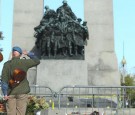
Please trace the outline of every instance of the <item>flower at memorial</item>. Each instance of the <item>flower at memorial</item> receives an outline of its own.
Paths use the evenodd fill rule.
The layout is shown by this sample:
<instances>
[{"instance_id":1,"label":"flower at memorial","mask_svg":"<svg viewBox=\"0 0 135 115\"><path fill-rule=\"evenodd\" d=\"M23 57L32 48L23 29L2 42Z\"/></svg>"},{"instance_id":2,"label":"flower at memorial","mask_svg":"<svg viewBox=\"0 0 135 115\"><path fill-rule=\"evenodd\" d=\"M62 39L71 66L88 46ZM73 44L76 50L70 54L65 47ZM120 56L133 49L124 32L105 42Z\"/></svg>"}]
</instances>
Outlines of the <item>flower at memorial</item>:
<instances>
[{"instance_id":1,"label":"flower at memorial","mask_svg":"<svg viewBox=\"0 0 135 115\"><path fill-rule=\"evenodd\" d=\"M29 96L28 99L27 109L26 112L29 113L34 113L35 111L39 111L48 109L49 108L49 104L46 102L45 97Z\"/></svg>"}]
</instances>

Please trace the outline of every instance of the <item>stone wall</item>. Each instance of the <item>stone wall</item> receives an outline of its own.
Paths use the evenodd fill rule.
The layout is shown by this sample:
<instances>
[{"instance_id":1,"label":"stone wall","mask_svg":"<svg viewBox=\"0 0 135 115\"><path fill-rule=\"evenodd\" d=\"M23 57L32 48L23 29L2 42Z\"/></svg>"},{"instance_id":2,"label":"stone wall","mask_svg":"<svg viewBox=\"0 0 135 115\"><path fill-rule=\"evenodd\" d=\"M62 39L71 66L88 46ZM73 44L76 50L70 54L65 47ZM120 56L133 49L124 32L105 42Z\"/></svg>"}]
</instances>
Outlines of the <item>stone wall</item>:
<instances>
[{"instance_id":1,"label":"stone wall","mask_svg":"<svg viewBox=\"0 0 135 115\"><path fill-rule=\"evenodd\" d=\"M43 0L14 0L14 8L13 25L13 31L12 46L18 45L19 46L23 48L21 49L25 49L29 51L33 48L35 44L35 40L36 40L33 35L34 35L34 27L38 26L43 15L43 9L44 5L43 4Z\"/></svg>"},{"instance_id":2,"label":"stone wall","mask_svg":"<svg viewBox=\"0 0 135 115\"><path fill-rule=\"evenodd\" d=\"M114 33L113 14L113 0L84 0L84 11L85 15L84 19L88 22L88 26L90 35L90 39L88 41L88 45L86 46L85 53L86 51L85 60L87 61L88 67L88 79L89 85L120 85L120 76L118 71L118 67L116 55L114 49Z\"/></svg>"}]
</instances>

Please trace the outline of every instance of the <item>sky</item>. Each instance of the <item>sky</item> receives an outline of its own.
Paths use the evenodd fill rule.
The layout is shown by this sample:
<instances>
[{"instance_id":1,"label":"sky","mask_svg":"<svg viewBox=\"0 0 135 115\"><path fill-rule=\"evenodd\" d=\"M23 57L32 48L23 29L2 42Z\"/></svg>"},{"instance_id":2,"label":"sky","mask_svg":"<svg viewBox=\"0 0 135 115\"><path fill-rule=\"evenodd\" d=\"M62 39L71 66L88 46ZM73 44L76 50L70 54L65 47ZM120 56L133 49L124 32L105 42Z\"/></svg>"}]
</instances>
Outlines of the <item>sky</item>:
<instances>
[{"instance_id":1,"label":"sky","mask_svg":"<svg viewBox=\"0 0 135 115\"><path fill-rule=\"evenodd\" d=\"M5 50L3 51L2 52L4 59L0 64L0 74L1 76L1 72L4 62L8 60L9 59L9 55L11 51L11 46L12 34L12 30L13 14L13 0L0 0L0 31L1 31L3 32L4 40L0 40L0 48L2 48Z\"/></svg>"},{"instance_id":2,"label":"sky","mask_svg":"<svg viewBox=\"0 0 135 115\"><path fill-rule=\"evenodd\" d=\"M117 57L119 66L120 66L121 61L123 57L123 41L124 43L124 54L127 64L126 64L128 72L135 72L135 55L134 51L135 47L135 12L134 14L135 8L135 0L113 0L114 14L114 34L115 46L115 50Z\"/></svg>"},{"instance_id":3,"label":"sky","mask_svg":"<svg viewBox=\"0 0 135 115\"><path fill-rule=\"evenodd\" d=\"M123 57L123 45L124 47L124 55L127 63L126 66L128 71L131 72L135 72L135 55L134 51L135 47L135 12L134 14L135 8L135 0L113 0L113 4L114 26L114 34L115 48L115 52L117 57L118 63L118 67L120 67L120 64ZM0 49L1 47L5 50L1 53L3 53L4 59L0 64L0 73L4 62L8 60L9 59L9 55L11 51L12 32L13 14L13 5L14 0L0 0L0 31L2 31L3 32L4 40L0 40ZM68 0L68 4L69 4L73 11L77 16L78 17L82 18L82 20L84 19L83 6L83 0ZM51 9L55 9L59 7L62 3L62 0L55 0L58 2L53 2L50 0L45 0L45 5L48 5ZM123 44L124 42L124 46Z\"/></svg>"}]
</instances>

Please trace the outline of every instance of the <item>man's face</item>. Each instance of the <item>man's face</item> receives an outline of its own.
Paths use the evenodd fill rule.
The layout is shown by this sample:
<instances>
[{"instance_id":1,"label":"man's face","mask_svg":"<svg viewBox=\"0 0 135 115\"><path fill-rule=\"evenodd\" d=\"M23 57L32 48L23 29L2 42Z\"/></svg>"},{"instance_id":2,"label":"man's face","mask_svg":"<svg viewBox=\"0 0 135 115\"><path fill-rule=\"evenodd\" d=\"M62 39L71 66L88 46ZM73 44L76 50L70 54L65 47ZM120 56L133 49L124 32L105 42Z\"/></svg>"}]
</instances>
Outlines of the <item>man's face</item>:
<instances>
[{"instance_id":1,"label":"man's face","mask_svg":"<svg viewBox=\"0 0 135 115\"><path fill-rule=\"evenodd\" d=\"M12 57L20 57L22 55L17 51L13 51L12 53Z\"/></svg>"}]
</instances>

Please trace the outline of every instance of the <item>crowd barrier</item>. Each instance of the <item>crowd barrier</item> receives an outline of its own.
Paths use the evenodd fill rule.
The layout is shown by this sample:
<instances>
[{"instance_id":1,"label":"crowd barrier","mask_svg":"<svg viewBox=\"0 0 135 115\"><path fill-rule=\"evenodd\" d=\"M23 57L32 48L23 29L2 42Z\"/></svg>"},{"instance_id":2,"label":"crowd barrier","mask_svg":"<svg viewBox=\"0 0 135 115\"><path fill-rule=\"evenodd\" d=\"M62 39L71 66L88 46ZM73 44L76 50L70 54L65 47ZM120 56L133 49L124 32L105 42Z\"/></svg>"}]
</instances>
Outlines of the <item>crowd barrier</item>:
<instances>
[{"instance_id":1,"label":"crowd barrier","mask_svg":"<svg viewBox=\"0 0 135 115\"><path fill-rule=\"evenodd\" d=\"M55 110L55 109L60 110L64 110L67 115L70 114L80 114L84 115L90 114L96 112L102 115L134 115L135 113L135 108L134 110L135 104L135 86L120 86L116 87L112 86L65 86L61 88L58 92L53 91L50 87L44 86L32 85L30 86L31 90L30 95L33 95L45 97L47 102L50 104L50 109Z\"/></svg>"}]
</instances>

